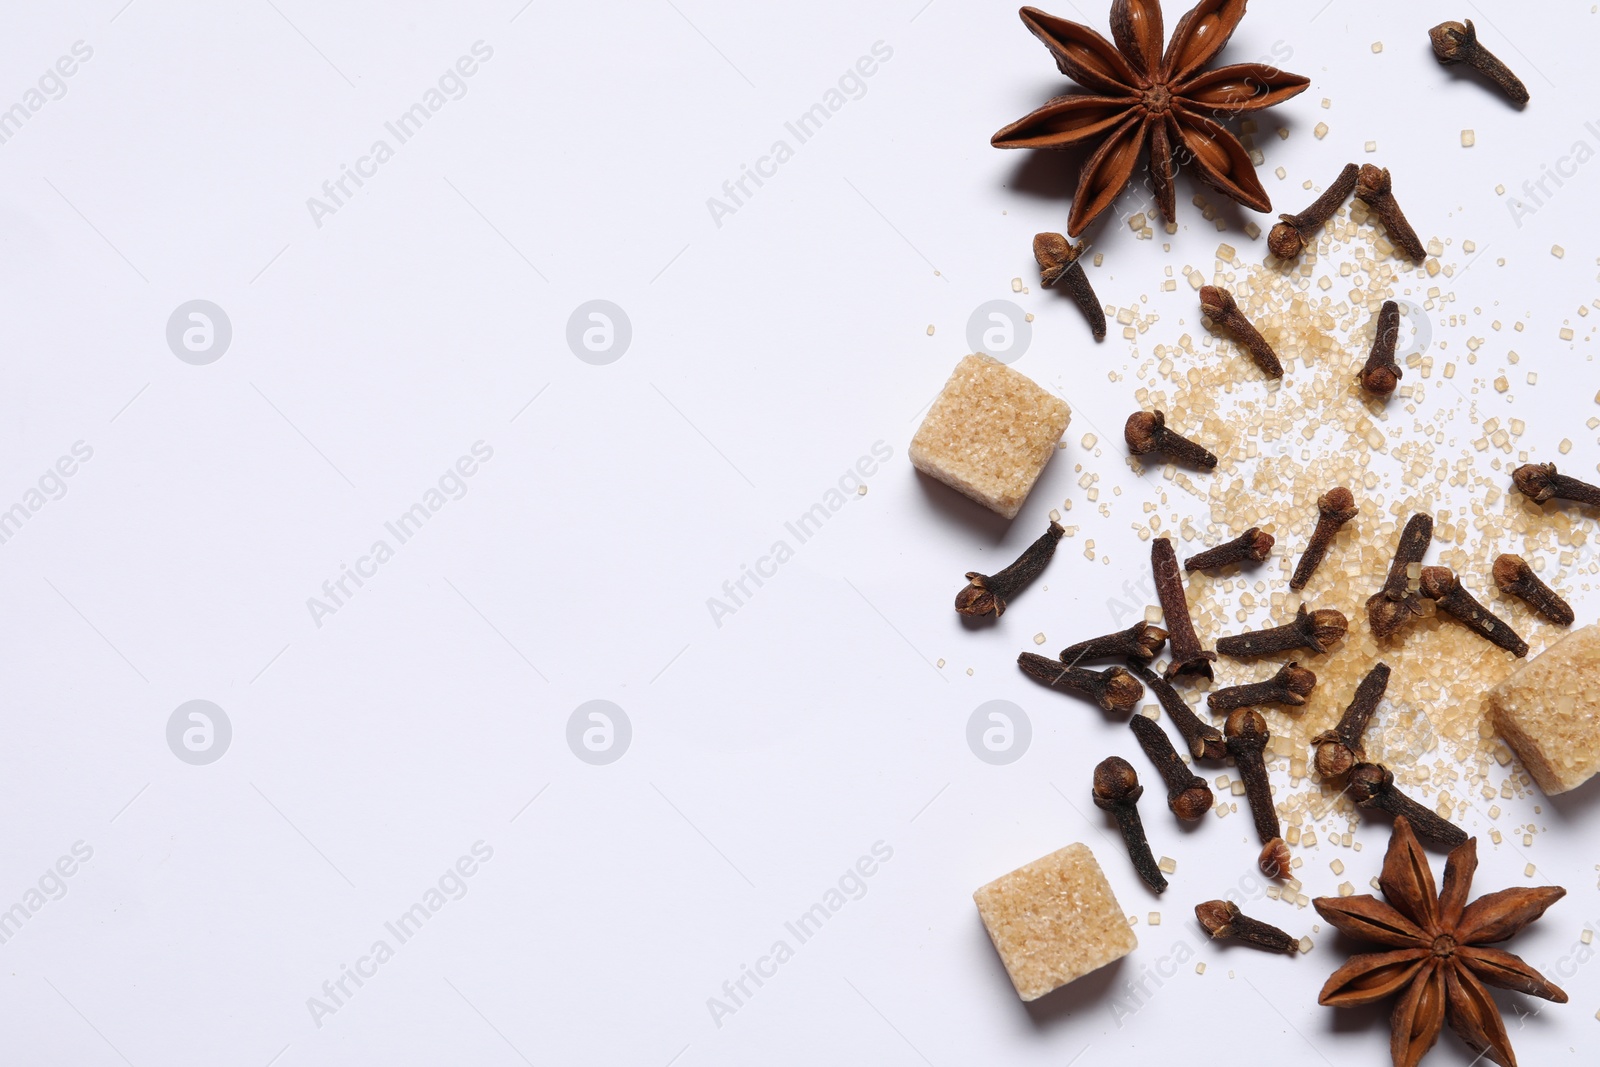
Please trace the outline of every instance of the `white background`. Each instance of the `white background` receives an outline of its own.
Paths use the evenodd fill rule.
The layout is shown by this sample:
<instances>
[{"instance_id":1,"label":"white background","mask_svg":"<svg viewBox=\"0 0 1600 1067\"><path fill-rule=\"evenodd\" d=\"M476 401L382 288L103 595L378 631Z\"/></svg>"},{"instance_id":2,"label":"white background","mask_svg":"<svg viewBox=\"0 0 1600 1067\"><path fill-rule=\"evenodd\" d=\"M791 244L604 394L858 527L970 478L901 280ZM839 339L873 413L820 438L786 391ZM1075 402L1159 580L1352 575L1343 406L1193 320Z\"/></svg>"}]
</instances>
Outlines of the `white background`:
<instances>
[{"instance_id":1,"label":"white background","mask_svg":"<svg viewBox=\"0 0 1600 1067\"><path fill-rule=\"evenodd\" d=\"M1041 630L1055 648L1112 626L1104 604L1142 571L1137 482L1122 463L1116 427L1135 403L1121 334L1096 347L1068 302L1038 289L1029 239L1066 223L1064 171L988 147L988 136L1066 86L1009 4L960 0L743 5L703 0L418 4L105 2L12 6L0 37L0 107L10 106L80 39L94 54L0 149L4 388L0 388L0 507L10 507L80 439L94 455L0 550L5 745L0 756L0 909L18 901L79 840L94 854L0 949L0 1059L25 1064L667 1063L1100 1064L1122 1055L1223 1058L1238 1044L1262 1062L1383 1062L1386 1013L1318 1009L1314 992L1343 955L1326 926L1309 960L1204 947L1187 910L1247 875L1256 850L1244 816L1177 840L1157 803L1147 814L1181 868L1163 902L1140 887L1088 800L1089 768L1110 750L1133 754L1124 726L1022 680L1010 661ZM1263 120L1264 179L1278 209L1297 210L1349 159L1388 164L1422 237L1472 238L1488 255L1452 283L1461 307L1528 324L1516 373L1525 448L1593 476L1596 378L1576 308L1596 297L1597 166L1585 167L1519 228L1502 198L1596 132L1591 5L1256 2L1225 56L1250 61L1283 46L1312 89ZM968 314L998 297L1038 314L1019 369L1069 398L1077 414L1060 453L1012 528L913 475L904 453L918 415L963 353ZM1132 958L1029 1010L1016 1000L969 899L977 885L1076 839L1094 846L1129 913L1165 912ZM1123 307L1147 292L1163 316L1142 350L1196 322L1192 292L1158 293L1163 266L1208 266L1219 238L1259 261L1265 246L1201 220L1184 178L1170 253L1113 223L1096 230L1101 299ZM1572 895L1512 948L1550 968L1600 912L1584 798L1552 815L1532 858ZM948 606L964 571L1009 561L1069 496L1082 531L996 628L966 630ZM479 440L494 456L365 586L317 626L306 605ZM306 1005L479 840L494 850L466 887L319 1027ZM718 1027L706 1006L879 840L894 854L823 930ZM494 51L453 99L319 227L306 205L480 40ZM893 57L753 196L718 225L706 205L881 40ZM1527 80L1534 100L1524 114L1432 61L1425 28L1465 15ZM1577 1062L1600 1002L1600 967L1556 976L1574 999L1512 1028L1523 1063ZM1016 700L1034 724L1031 750L1009 767L983 764L966 745L967 717L989 699ZM221 705L234 731L223 759L192 767L167 748L167 718L191 698ZM567 348L568 315L596 297L625 309L634 339L616 363L590 366ZM567 747L568 716L593 698L622 706L634 733L623 759L590 767ZM190 366L167 347L167 317L197 297L225 309L234 339L217 362ZM882 441L894 455L812 540L799 546L784 529ZM783 537L795 556L718 626L706 602ZM1186 951L1187 961L1119 1026L1111 1006L1141 974ZM1107 521L1081 500L1074 462L1127 489ZM1486 846L1480 888L1520 883L1523 855ZM1362 888L1381 859L1381 827L1349 869ZM1307 861L1307 891L1333 892L1325 856ZM1272 904L1267 916L1303 933L1316 916ZM1506 336L1493 337L1476 377L1502 365ZM1105 30L1104 5L1056 10ZM1116 553L1114 567L1083 560L1085 537ZM1448 1033L1429 1063L1469 1062ZM1600 596L1578 590L1579 619L1594 619ZM1077 441L1097 428L1104 456L1085 456Z\"/></svg>"}]
</instances>

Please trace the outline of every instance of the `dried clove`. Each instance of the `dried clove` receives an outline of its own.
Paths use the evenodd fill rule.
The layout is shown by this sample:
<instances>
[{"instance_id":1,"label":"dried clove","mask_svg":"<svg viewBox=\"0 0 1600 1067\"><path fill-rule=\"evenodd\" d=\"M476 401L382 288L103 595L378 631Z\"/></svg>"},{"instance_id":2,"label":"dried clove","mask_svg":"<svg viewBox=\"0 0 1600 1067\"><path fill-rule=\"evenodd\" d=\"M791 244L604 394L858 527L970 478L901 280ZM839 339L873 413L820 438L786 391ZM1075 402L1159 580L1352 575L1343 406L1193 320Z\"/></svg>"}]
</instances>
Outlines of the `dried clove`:
<instances>
[{"instance_id":1,"label":"dried clove","mask_svg":"<svg viewBox=\"0 0 1600 1067\"><path fill-rule=\"evenodd\" d=\"M1237 538L1190 557L1184 563L1185 571L1207 570L1235 563L1252 562L1261 562L1267 559L1275 542L1274 536L1253 526Z\"/></svg>"},{"instance_id":2,"label":"dried clove","mask_svg":"<svg viewBox=\"0 0 1600 1067\"><path fill-rule=\"evenodd\" d=\"M1211 665L1216 659L1216 653L1201 648L1189 611L1185 589L1173 546L1169 538L1162 537L1152 540L1152 565L1157 594L1169 634L1171 658L1163 674L1169 679L1182 674L1198 674L1210 680L1214 677Z\"/></svg>"},{"instance_id":3,"label":"dried clove","mask_svg":"<svg viewBox=\"0 0 1600 1067\"><path fill-rule=\"evenodd\" d=\"M1057 232L1037 233L1033 241L1033 251L1041 272L1041 285L1046 288L1053 288L1059 283L1072 297L1090 324L1094 338L1099 342L1106 337L1107 325L1104 310L1083 270L1080 259L1086 249L1085 242L1070 243L1067 238Z\"/></svg>"},{"instance_id":4,"label":"dried clove","mask_svg":"<svg viewBox=\"0 0 1600 1067\"><path fill-rule=\"evenodd\" d=\"M1403 529L1383 588L1366 602L1371 629L1377 637L1386 638L1393 636L1404 622L1423 612L1418 587L1422 560L1431 541L1433 519L1425 513L1414 513Z\"/></svg>"},{"instance_id":5,"label":"dried clove","mask_svg":"<svg viewBox=\"0 0 1600 1067\"><path fill-rule=\"evenodd\" d=\"M1153 659L1165 647L1167 631L1148 623L1140 622L1125 630L1079 642L1062 650L1059 656L1062 663L1076 664L1085 660L1132 657L1145 660Z\"/></svg>"},{"instance_id":6,"label":"dried clove","mask_svg":"<svg viewBox=\"0 0 1600 1067\"><path fill-rule=\"evenodd\" d=\"M1453 849L1468 840L1465 832L1396 788L1392 771L1381 765L1363 762L1350 769L1347 789L1360 807L1382 810L1393 816L1404 816L1419 836L1447 849Z\"/></svg>"},{"instance_id":7,"label":"dried clove","mask_svg":"<svg viewBox=\"0 0 1600 1067\"><path fill-rule=\"evenodd\" d=\"M1284 372L1280 361L1274 350L1238 307L1233 296L1228 290L1208 285L1199 290L1201 310L1214 324L1232 334L1236 341L1245 348L1261 370L1270 378L1281 378Z\"/></svg>"},{"instance_id":8,"label":"dried clove","mask_svg":"<svg viewBox=\"0 0 1600 1067\"><path fill-rule=\"evenodd\" d=\"M1166 427L1164 412L1157 410L1153 412L1138 411L1129 416L1125 424L1125 440L1130 452L1135 455L1143 455L1155 452L1165 453L1173 459L1198 468L1209 470L1217 466L1218 458L1206 448Z\"/></svg>"},{"instance_id":9,"label":"dried clove","mask_svg":"<svg viewBox=\"0 0 1600 1067\"><path fill-rule=\"evenodd\" d=\"M1065 530L1058 522L1052 520L1046 532L1028 547L1016 561L994 575L986 575L976 572L967 572L968 585L959 592L954 603L957 613L971 617L1002 616L1009 600L1041 573L1052 557Z\"/></svg>"},{"instance_id":10,"label":"dried clove","mask_svg":"<svg viewBox=\"0 0 1600 1067\"><path fill-rule=\"evenodd\" d=\"M1303 705L1316 683L1316 674L1292 662L1281 667L1272 678L1261 682L1222 688L1211 693L1208 699L1208 705L1213 714L1266 704Z\"/></svg>"},{"instance_id":11,"label":"dried clove","mask_svg":"<svg viewBox=\"0 0 1600 1067\"><path fill-rule=\"evenodd\" d=\"M1024 652L1019 655L1018 666L1032 679L1050 688L1088 697L1106 712L1132 713L1143 699L1143 688L1135 677L1119 665L1100 671L1061 663L1036 654Z\"/></svg>"},{"instance_id":12,"label":"dried clove","mask_svg":"<svg viewBox=\"0 0 1600 1067\"><path fill-rule=\"evenodd\" d=\"M1294 954L1300 950L1299 941L1279 928L1244 915L1234 903L1219 899L1201 903L1195 907L1195 914L1200 924L1214 940L1230 939L1269 951Z\"/></svg>"},{"instance_id":13,"label":"dried clove","mask_svg":"<svg viewBox=\"0 0 1600 1067\"><path fill-rule=\"evenodd\" d=\"M1130 660L1128 666L1152 691L1184 739L1193 758L1220 761L1227 756L1225 738L1221 731L1200 719L1171 685L1143 663Z\"/></svg>"},{"instance_id":14,"label":"dried clove","mask_svg":"<svg viewBox=\"0 0 1600 1067\"><path fill-rule=\"evenodd\" d=\"M1093 779L1093 799L1096 806L1112 814L1115 818L1135 869L1145 883L1157 893L1164 892L1168 884L1151 851L1136 805L1143 792L1134 769L1124 758L1112 756L1102 761L1095 768Z\"/></svg>"},{"instance_id":15,"label":"dried clove","mask_svg":"<svg viewBox=\"0 0 1600 1067\"><path fill-rule=\"evenodd\" d=\"M1504 621L1493 614L1466 591L1455 574L1448 567L1431 566L1422 568L1420 576L1420 594L1435 602L1438 609L1454 617L1497 646L1512 652L1519 657L1525 657L1529 650L1528 644Z\"/></svg>"},{"instance_id":16,"label":"dried clove","mask_svg":"<svg viewBox=\"0 0 1600 1067\"><path fill-rule=\"evenodd\" d=\"M1408 258L1420 265L1426 258L1425 249L1392 195L1392 179L1388 170L1368 164L1361 167L1354 195L1367 204L1382 222L1390 242Z\"/></svg>"},{"instance_id":17,"label":"dried clove","mask_svg":"<svg viewBox=\"0 0 1600 1067\"><path fill-rule=\"evenodd\" d=\"M1211 790L1204 779L1194 774L1179 756L1165 731L1155 721L1137 713L1128 722L1142 749L1158 770L1168 788L1168 807L1180 820L1193 821L1200 819L1212 806L1214 798Z\"/></svg>"},{"instance_id":18,"label":"dried clove","mask_svg":"<svg viewBox=\"0 0 1600 1067\"><path fill-rule=\"evenodd\" d=\"M1448 21L1431 28L1429 34L1435 56L1442 65L1462 63L1472 67L1491 81L1514 103L1520 107L1529 101L1529 93L1524 83L1500 60L1478 42L1473 22L1469 19L1464 22Z\"/></svg>"},{"instance_id":19,"label":"dried clove","mask_svg":"<svg viewBox=\"0 0 1600 1067\"><path fill-rule=\"evenodd\" d=\"M1552 499L1570 500L1584 505L1600 507L1600 487L1558 473L1553 463L1524 465L1513 471L1513 482L1518 491L1536 503L1544 503Z\"/></svg>"},{"instance_id":20,"label":"dried clove","mask_svg":"<svg viewBox=\"0 0 1600 1067\"><path fill-rule=\"evenodd\" d=\"M1342 640L1348 629L1348 620L1343 613L1333 609L1320 609L1309 612L1302 603L1294 620L1277 627L1227 637L1217 640L1217 652L1235 658L1255 657L1305 648L1317 654L1326 654L1328 645Z\"/></svg>"},{"instance_id":21,"label":"dried clove","mask_svg":"<svg viewBox=\"0 0 1600 1067\"><path fill-rule=\"evenodd\" d=\"M1236 760L1258 835L1263 843L1257 866L1269 877L1287 876L1290 869L1290 854L1282 836L1265 766L1264 751L1270 736L1265 719L1257 712L1247 707L1232 711L1225 723L1228 751Z\"/></svg>"},{"instance_id":22,"label":"dried clove","mask_svg":"<svg viewBox=\"0 0 1600 1067\"><path fill-rule=\"evenodd\" d=\"M1379 662L1363 679L1336 727L1313 738L1316 748L1314 763L1317 770L1324 778L1335 778L1348 772L1353 765L1365 757L1363 736L1387 687L1391 671L1385 663Z\"/></svg>"},{"instance_id":23,"label":"dried clove","mask_svg":"<svg viewBox=\"0 0 1600 1067\"><path fill-rule=\"evenodd\" d=\"M1297 215L1281 214L1279 223L1274 225L1268 236L1268 247L1272 254L1282 260L1298 258L1304 248L1350 196L1355 186L1359 170L1356 164L1350 163L1345 166L1332 184L1307 208Z\"/></svg>"},{"instance_id":24,"label":"dried clove","mask_svg":"<svg viewBox=\"0 0 1600 1067\"><path fill-rule=\"evenodd\" d=\"M1367 360L1358 377L1363 389L1386 398L1391 395L1403 373L1394 357L1398 341L1400 316L1398 304L1392 300L1386 300L1382 305L1377 319L1374 340Z\"/></svg>"},{"instance_id":25,"label":"dried clove","mask_svg":"<svg viewBox=\"0 0 1600 1067\"><path fill-rule=\"evenodd\" d=\"M1515 554L1501 554L1493 564L1493 577L1499 589L1506 594L1521 598L1541 617L1558 626L1569 626L1574 622L1575 616L1572 608L1562 597L1537 577L1526 560Z\"/></svg>"},{"instance_id":26,"label":"dried clove","mask_svg":"<svg viewBox=\"0 0 1600 1067\"><path fill-rule=\"evenodd\" d=\"M1290 588L1296 590L1304 588L1322 561L1337 531L1358 513L1351 491L1344 487L1335 487L1318 498L1319 518L1306 550L1302 556L1290 581Z\"/></svg>"}]
</instances>

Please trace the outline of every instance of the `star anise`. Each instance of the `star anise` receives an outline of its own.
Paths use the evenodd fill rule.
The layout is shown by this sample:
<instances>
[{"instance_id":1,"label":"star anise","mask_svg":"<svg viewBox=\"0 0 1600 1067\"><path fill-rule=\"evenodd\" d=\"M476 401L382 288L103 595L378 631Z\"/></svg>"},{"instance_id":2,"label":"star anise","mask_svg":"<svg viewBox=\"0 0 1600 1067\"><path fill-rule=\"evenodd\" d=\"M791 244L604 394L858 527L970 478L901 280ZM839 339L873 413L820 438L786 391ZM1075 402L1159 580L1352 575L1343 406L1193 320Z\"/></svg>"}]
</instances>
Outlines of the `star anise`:
<instances>
[{"instance_id":1,"label":"star anise","mask_svg":"<svg viewBox=\"0 0 1600 1067\"><path fill-rule=\"evenodd\" d=\"M1191 164L1201 179L1240 204L1265 213L1271 204L1244 146L1214 119L1267 108L1297 95L1309 85L1308 79L1259 62L1204 69L1220 52L1245 14L1246 0L1202 0L1182 17L1163 55L1163 20L1158 0L1114 0L1109 18L1115 45L1088 27L1024 6L1020 18L1054 55L1059 70L1095 95L1063 95L996 133L990 142L998 148L1063 148L1099 144L1083 167L1068 221L1068 234L1076 236L1112 203L1131 178L1143 144L1148 141L1152 185L1161 214L1168 222L1175 221L1174 162Z\"/></svg>"},{"instance_id":2,"label":"star anise","mask_svg":"<svg viewBox=\"0 0 1600 1067\"><path fill-rule=\"evenodd\" d=\"M1328 979L1319 996L1320 1004L1338 1007L1361 1006L1399 993L1392 1015L1391 1051L1395 1067L1414 1067L1434 1044L1445 1022L1475 1051L1503 1067L1517 1065L1505 1027L1486 984L1565 1004L1568 996L1517 956L1484 946L1508 939L1539 918L1566 891L1560 887L1510 888L1466 903L1477 861L1475 837L1448 853L1441 891L1436 891L1428 861L1406 818L1397 816L1379 881L1388 905L1370 895L1314 899L1316 910L1341 933L1387 947L1389 951L1354 956Z\"/></svg>"}]
</instances>

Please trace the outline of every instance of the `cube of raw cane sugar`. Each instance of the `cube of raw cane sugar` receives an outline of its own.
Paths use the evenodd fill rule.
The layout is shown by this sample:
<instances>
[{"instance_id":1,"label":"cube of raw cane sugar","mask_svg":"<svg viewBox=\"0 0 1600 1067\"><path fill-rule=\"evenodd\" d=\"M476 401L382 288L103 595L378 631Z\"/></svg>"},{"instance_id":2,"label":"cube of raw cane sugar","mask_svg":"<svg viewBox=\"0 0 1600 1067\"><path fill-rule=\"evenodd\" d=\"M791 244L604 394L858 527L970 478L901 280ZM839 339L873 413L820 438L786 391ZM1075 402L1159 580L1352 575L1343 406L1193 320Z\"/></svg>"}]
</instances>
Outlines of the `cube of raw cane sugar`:
<instances>
[{"instance_id":1,"label":"cube of raw cane sugar","mask_svg":"<svg viewBox=\"0 0 1600 1067\"><path fill-rule=\"evenodd\" d=\"M1138 942L1098 863L1086 845L1072 844L1018 869L980 888L973 894L983 921L1021 1000L1032 1001L1133 951Z\"/></svg>"},{"instance_id":2,"label":"cube of raw cane sugar","mask_svg":"<svg viewBox=\"0 0 1600 1067\"><path fill-rule=\"evenodd\" d=\"M1067 404L1020 373L982 353L964 357L933 404L909 446L909 455L915 468L1009 519L1015 518L1066 429L1072 412Z\"/></svg>"},{"instance_id":3,"label":"cube of raw cane sugar","mask_svg":"<svg viewBox=\"0 0 1600 1067\"><path fill-rule=\"evenodd\" d=\"M1575 788L1600 771L1600 623L1569 633L1489 691L1487 698L1489 720L1546 794L1558 794Z\"/></svg>"}]
</instances>

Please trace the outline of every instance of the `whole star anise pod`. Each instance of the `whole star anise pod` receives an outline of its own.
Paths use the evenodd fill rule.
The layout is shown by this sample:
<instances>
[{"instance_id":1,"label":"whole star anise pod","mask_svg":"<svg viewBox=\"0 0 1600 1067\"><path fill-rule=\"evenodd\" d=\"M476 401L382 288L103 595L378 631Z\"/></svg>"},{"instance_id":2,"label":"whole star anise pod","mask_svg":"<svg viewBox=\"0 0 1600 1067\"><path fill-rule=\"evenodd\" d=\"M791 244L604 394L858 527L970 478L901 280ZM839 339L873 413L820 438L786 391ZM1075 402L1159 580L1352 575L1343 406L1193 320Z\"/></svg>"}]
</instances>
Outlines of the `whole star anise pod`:
<instances>
[{"instance_id":1,"label":"whole star anise pod","mask_svg":"<svg viewBox=\"0 0 1600 1067\"><path fill-rule=\"evenodd\" d=\"M1299 94L1310 80L1257 62L1204 69L1224 46L1245 14L1246 0L1203 0L1182 17L1163 55L1163 23L1159 0L1114 0L1109 18L1115 47L1093 29L1025 6L1020 18L1054 55L1060 71L1096 95L1063 95L996 133L990 142L998 148L1063 148L1099 144L1082 169L1069 217L1068 233L1075 236L1112 204L1132 176L1143 144L1148 141L1152 185L1161 214L1169 222L1175 221L1174 162L1191 164L1202 180L1234 200L1259 212L1270 211L1270 202L1244 146L1214 119L1267 108Z\"/></svg>"},{"instance_id":2,"label":"whole star anise pod","mask_svg":"<svg viewBox=\"0 0 1600 1067\"><path fill-rule=\"evenodd\" d=\"M1398 994L1392 1017L1391 1051L1395 1067L1414 1067L1434 1044L1445 1022L1475 1051L1503 1067L1516 1067L1516 1060L1496 1005L1485 984L1565 1003L1568 996L1514 954L1484 946L1508 939L1539 918L1566 891L1560 887L1510 888L1466 904L1477 862L1475 837L1448 853L1441 892L1436 891L1428 860L1404 816L1397 817L1379 881L1388 905L1370 895L1316 898L1313 902L1318 912L1342 933L1387 947L1388 951L1354 956L1328 979L1319 996L1319 1004L1338 1007L1361 1006Z\"/></svg>"}]
</instances>

